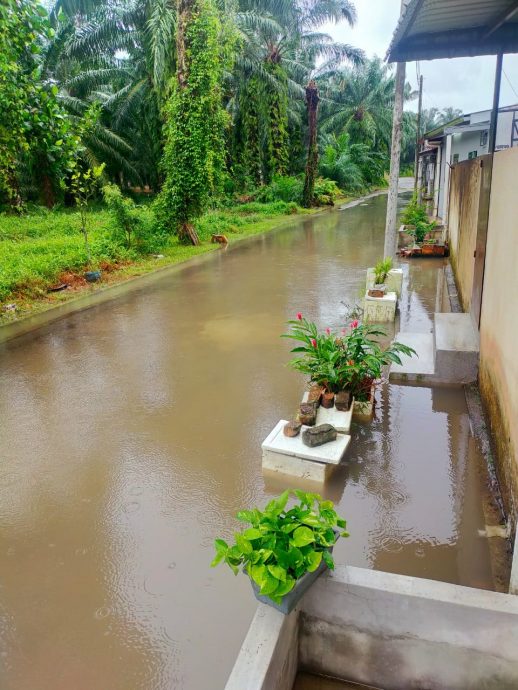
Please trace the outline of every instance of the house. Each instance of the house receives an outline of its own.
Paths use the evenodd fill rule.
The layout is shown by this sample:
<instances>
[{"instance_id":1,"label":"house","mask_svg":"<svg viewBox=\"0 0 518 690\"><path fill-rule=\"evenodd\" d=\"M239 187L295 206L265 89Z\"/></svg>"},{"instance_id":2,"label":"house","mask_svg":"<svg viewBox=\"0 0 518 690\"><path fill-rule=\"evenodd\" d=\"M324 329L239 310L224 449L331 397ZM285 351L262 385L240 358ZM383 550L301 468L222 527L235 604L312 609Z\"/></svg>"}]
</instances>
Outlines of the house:
<instances>
[{"instance_id":1,"label":"house","mask_svg":"<svg viewBox=\"0 0 518 690\"><path fill-rule=\"evenodd\" d=\"M394 33L387 57L389 62L405 62L485 55L495 55L495 75L492 111L488 119L488 112L475 113L445 127L444 131L429 133L420 157L426 183L425 192L435 212L446 217L445 231L450 247L450 259L463 310L479 333L479 388L494 442L494 461L511 535L515 542L510 591L518 596L518 404L518 369L516 351L518 336L518 300L514 299L512 285L518 263L518 195L516 191L518 156L517 107L499 108L504 55L518 52L518 0L410 0L401 16ZM485 131L489 131L486 149Z\"/></svg>"},{"instance_id":2,"label":"house","mask_svg":"<svg viewBox=\"0 0 518 690\"><path fill-rule=\"evenodd\" d=\"M489 154L489 133L491 121L491 110L485 110L462 116L424 134L420 143L419 162L419 176L422 199L428 202L430 214L439 218L446 222L448 215L448 196L451 165ZM496 137L495 152L518 146L518 103L499 109Z\"/></svg>"}]
</instances>

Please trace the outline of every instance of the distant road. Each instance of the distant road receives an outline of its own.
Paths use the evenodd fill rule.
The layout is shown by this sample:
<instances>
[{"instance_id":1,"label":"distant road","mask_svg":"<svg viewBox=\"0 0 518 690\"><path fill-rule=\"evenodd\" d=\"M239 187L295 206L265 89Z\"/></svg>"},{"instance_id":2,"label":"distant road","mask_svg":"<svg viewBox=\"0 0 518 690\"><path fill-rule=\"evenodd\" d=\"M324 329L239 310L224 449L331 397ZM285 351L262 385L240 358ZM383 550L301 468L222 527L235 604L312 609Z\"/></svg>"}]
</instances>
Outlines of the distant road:
<instances>
[{"instance_id":1,"label":"distant road","mask_svg":"<svg viewBox=\"0 0 518 690\"><path fill-rule=\"evenodd\" d=\"M414 178L412 177L400 177L398 187L399 191L413 191L414 185Z\"/></svg>"}]
</instances>

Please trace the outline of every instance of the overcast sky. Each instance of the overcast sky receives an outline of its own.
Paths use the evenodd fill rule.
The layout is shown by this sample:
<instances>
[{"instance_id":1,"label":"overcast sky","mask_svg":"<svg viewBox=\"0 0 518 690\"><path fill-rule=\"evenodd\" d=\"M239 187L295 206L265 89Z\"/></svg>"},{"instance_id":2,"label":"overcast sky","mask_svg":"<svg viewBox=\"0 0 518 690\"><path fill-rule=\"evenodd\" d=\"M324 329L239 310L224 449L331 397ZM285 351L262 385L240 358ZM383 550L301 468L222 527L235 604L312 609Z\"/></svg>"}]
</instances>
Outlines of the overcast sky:
<instances>
[{"instance_id":1,"label":"overcast sky","mask_svg":"<svg viewBox=\"0 0 518 690\"><path fill-rule=\"evenodd\" d=\"M420 62L420 70L424 78L424 87L423 108L452 106L468 113L491 108L492 102L496 57L479 57L477 58L459 58L452 60L440 60ZM358 20L354 28L350 29L346 22L325 28L336 40L362 48L369 57L376 55L384 58L399 17L401 4L400 0L352 0L357 10ZM504 75L502 79L501 105L508 105L518 103L518 54L504 56ZM407 68L407 78L415 89L417 88L416 63L408 63ZM417 110L417 100L407 105L407 109Z\"/></svg>"}]
</instances>

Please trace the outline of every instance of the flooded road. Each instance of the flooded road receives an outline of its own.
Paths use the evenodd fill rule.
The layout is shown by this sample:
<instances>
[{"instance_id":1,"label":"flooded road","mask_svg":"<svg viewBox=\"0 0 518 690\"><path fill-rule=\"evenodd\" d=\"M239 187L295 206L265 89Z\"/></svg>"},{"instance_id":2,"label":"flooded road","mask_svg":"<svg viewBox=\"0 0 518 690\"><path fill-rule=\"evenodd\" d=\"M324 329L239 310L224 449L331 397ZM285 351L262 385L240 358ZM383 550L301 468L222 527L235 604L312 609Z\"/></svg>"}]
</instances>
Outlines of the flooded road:
<instances>
[{"instance_id":1,"label":"flooded road","mask_svg":"<svg viewBox=\"0 0 518 690\"><path fill-rule=\"evenodd\" d=\"M297 220L291 226L161 278L153 286L69 317L0 348L0 689L5 690L217 690L223 688L256 607L248 579L221 568L210 570L213 537L230 538L237 524L233 518L238 509L264 503L268 497L286 488L285 482L262 478L260 443L279 419L293 413L304 387L301 376L286 367L290 343L279 338L287 320L300 311L323 326L340 327L348 305L360 299L366 270L382 253L386 196L348 210ZM334 550L338 562L489 588L493 587L487 543L477 535L484 526L481 497L485 484L483 461L472 438L463 392L389 386L379 391L377 418L371 425L355 426L347 462L323 493L336 501L352 535ZM432 315L443 299L437 260L405 264L406 278L401 304L402 329L431 331Z\"/></svg>"}]
</instances>

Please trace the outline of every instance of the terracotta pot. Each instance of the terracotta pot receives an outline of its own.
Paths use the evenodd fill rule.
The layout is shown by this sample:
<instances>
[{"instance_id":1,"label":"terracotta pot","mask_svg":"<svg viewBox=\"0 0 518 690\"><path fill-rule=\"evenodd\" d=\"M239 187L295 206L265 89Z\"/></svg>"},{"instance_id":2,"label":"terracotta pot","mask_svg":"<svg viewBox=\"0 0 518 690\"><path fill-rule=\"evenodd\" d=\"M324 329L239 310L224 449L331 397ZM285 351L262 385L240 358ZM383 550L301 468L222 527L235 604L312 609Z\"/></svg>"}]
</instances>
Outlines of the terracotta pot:
<instances>
[{"instance_id":1,"label":"terracotta pot","mask_svg":"<svg viewBox=\"0 0 518 690\"><path fill-rule=\"evenodd\" d=\"M351 396L349 391L344 390L336 394L335 399L335 408L339 411L347 412L350 408L352 400Z\"/></svg>"},{"instance_id":2,"label":"terracotta pot","mask_svg":"<svg viewBox=\"0 0 518 690\"><path fill-rule=\"evenodd\" d=\"M328 392L324 392L321 399L321 404L323 408L329 409L333 407L334 405L334 397L335 397L334 393Z\"/></svg>"},{"instance_id":3,"label":"terracotta pot","mask_svg":"<svg viewBox=\"0 0 518 690\"><path fill-rule=\"evenodd\" d=\"M434 253L434 255L439 256L444 256L445 254L445 249L446 249L444 244L435 244L437 245L433 245Z\"/></svg>"},{"instance_id":4,"label":"terracotta pot","mask_svg":"<svg viewBox=\"0 0 518 690\"><path fill-rule=\"evenodd\" d=\"M433 244L423 244L421 248L421 254L425 256L429 256L434 255L435 251L435 245Z\"/></svg>"},{"instance_id":5,"label":"terracotta pot","mask_svg":"<svg viewBox=\"0 0 518 690\"><path fill-rule=\"evenodd\" d=\"M324 387L317 384L313 384L309 390L307 402L310 403L315 403L317 407L320 405L322 395L324 391Z\"/></svg>"}]
</instances>

